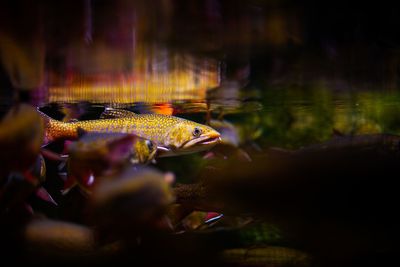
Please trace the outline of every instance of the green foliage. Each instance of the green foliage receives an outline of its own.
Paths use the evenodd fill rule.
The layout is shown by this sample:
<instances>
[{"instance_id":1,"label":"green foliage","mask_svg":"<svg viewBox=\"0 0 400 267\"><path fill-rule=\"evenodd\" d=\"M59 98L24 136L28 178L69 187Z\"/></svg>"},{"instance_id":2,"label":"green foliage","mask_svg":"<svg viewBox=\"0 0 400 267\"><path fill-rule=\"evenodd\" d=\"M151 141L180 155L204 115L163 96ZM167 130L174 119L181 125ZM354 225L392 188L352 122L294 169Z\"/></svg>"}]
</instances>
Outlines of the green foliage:
<instances>
[{"instance_id":1,"label":"green foliage","mask_svg":"<svg viewBox=\"0 0 400 267\"><path fill-rule=\"evenodd\" d=\"M330 139L334 130L347 134L389 133L396 134L400 133L400 104L400 93L395 91L335 91L323 84L313 84L304 88L293 87L265 88L263 96L263 102L264 108L261 112L261 126L263 130L263 136L257 140L263 146L276 146L290 148L297 148L308 144L321 142Z\"/></svg>"}]
</instances>

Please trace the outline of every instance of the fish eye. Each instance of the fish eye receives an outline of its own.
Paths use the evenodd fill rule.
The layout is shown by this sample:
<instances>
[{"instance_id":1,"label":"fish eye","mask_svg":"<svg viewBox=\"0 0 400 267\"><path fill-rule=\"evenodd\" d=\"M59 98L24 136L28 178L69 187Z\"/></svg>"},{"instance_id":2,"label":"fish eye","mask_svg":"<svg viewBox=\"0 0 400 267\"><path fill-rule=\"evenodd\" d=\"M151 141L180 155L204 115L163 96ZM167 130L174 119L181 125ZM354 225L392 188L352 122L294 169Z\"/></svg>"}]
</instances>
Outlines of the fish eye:
<instances>
[{"instance_id":1,"label":"fish eye","mask_svg":"<svg viewBox=\"0 0 400 267\"><path fill-rule=\"evenodd\" d=\"M193 136L198 137L200 136L202 132L200 128L196 127L195 127L193 131Z\"/></svg>"},{"instance_id":2,"label":"fish eye","mask_svg":"<svg viewBox=\"0 0 400 267\"><path fill-rule=\"evenodd\" d=\"M152 142L150 140L146 140L145 143L147 147L150 151L153 150L154 147Z\"/></svg>"}]
</instances>

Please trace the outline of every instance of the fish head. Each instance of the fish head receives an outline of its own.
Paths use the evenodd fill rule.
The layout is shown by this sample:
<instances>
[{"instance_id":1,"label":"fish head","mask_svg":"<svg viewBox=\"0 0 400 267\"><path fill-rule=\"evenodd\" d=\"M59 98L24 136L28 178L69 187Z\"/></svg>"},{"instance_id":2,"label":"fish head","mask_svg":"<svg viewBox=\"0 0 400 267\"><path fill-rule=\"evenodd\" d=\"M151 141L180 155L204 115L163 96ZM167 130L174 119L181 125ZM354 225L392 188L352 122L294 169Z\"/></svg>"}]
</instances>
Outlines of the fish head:
<instances>
[{"instance_id":1,"label":"fish head","mask_svg":"<svg viewBox=\"0 0 400 267\"><path fill-rule=\"evenodd\" d=\"M207 150L211 148L221 141L220 133L208 126L197 123L190 121L183 121L174 125L167 133L164 139L165 140L164 144L165 146L159 146L159 156L169 156L183 154L187 154Z\"/></svg>"}]
</instances>

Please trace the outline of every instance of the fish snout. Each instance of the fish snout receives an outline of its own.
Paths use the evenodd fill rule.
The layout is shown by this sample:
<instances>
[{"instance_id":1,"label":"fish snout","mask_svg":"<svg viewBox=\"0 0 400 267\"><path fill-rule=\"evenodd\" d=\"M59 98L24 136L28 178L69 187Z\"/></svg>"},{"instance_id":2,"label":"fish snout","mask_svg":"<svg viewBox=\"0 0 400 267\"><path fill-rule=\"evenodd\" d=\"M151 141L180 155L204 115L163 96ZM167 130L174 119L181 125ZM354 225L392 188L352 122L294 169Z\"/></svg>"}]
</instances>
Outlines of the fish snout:
<instances>
[{"instance_id":1,"label":"fish snout","mask_svg":"<svg viewBox=\"0 0 400 267\"><path fill-rule=\"evenodd\" d=\"M208 132L203 135L201 144L216 144L220 142L221 142L221 134L218 132L214 130Z\"/></svg>"},{"instance_id":2,"label":"fish snout","mask_svg":"<svg viewBox=\"0 0 400 267\"><path fill-rule=\"evenodd\" d=\"M221 134L215 130L214 130L210 132L209 131L208 136L209 138L213 138L217 139L219 138L220 140Z\"/></svg>"}]
</instances>

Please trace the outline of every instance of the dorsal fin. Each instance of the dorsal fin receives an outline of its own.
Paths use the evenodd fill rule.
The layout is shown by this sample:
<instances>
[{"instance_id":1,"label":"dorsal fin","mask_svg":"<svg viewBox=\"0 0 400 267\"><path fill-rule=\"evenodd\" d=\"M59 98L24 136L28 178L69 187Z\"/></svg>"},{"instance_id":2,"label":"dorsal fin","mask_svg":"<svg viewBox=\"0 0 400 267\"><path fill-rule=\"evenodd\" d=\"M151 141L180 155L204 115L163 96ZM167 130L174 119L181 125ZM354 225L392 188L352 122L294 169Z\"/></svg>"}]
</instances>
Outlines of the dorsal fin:
<instances>
[{"instance_id":1,"label":"dorsal fin","mask_svg":"<svg viewBox=\"0 0 400 267\"><path fill-rule=\"evenodd\" d=\"M122 118L125 117L132 117L137 115L137 114L131 111L120 109L106 108L102 114L100 116L101 119Z\"/></svg>"}]
</instances>

